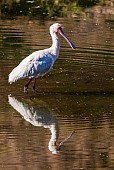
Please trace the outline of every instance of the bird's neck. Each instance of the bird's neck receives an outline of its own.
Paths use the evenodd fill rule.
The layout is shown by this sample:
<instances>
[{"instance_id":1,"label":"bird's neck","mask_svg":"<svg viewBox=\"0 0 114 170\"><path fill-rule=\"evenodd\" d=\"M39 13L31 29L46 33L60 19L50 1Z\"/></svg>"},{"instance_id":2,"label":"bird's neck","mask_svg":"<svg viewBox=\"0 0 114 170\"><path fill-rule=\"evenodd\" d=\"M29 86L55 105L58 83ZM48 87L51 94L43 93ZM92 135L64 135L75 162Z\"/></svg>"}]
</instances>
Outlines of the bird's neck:
<instances>
[{"instance_id":1,"label":"bird's neck","mask_svg":"<svg viewBox=\"0 0 114 170\"><path fill-rule=\"evenodd\" d=\"M58 36L57 33L53 33L52 35L51 33L52 40L52 44L51 49L53 56L54 54L54 56L56 60L59 55L60 45L60 41Z\"/></svg>"}]
</instances>

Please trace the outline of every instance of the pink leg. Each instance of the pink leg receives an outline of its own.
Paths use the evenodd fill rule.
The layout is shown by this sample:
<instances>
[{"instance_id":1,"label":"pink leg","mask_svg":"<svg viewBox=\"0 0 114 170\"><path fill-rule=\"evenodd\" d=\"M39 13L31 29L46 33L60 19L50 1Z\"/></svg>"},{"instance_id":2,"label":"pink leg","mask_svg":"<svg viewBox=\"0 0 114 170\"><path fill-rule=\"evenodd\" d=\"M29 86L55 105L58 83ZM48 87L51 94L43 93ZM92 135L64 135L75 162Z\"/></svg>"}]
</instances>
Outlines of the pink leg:
<instances>
[{"instance_id":1,"label":"pink leg","mask_svg":"<svg viewBox=\"0 0 114 170\"><path fill-rule=\"evenodd\" d=\"M24 92L27 93L28 93L28 87L33 78L30 78L28 82L25 84L24 88Z\"/></svg>"},{"instance_id":2,"label":"pink leg","mask_svg":"<svg viewBox=\"0 0 114 170\"><path fill-rule=\"evenodd\" d=\"M36 87L36 78L34 78L33 90L35 91Z\"/></svg>"}]
</instances>

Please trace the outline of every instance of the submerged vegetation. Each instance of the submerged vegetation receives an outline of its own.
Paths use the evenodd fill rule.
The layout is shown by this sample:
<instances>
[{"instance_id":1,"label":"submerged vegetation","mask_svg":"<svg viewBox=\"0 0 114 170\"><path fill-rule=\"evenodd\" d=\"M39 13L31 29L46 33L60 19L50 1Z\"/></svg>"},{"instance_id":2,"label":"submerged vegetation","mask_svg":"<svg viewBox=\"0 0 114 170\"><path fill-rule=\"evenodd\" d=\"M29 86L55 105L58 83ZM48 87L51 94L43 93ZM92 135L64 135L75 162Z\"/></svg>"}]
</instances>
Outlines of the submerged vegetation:
<instances>
[{"instance_id":1,"label":"submerged vegetation","mask_svg":"<svg viewBox=\"0 0 114 170\"><path fill-rule=\"evenodd\" d=\"M1 5L1 11L0 13L1 17L8 16L19 16L24 15L35 16L41 18L59 17L77 15L79 14L87 8L92 6L100 4L101 5L106 5L104 4L108 1L106 0L2 0Z\"/></svg>"}]
</instances>

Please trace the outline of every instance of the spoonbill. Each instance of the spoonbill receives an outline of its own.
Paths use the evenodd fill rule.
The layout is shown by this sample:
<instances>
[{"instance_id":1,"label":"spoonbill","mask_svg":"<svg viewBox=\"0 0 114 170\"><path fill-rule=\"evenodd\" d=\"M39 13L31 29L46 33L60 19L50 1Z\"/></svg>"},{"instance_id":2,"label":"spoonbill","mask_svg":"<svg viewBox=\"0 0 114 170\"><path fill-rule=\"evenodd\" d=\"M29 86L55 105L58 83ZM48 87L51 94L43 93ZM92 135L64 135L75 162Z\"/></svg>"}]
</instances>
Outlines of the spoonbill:
<instances>
[{"instance_id":1,"label":"spoonbill","mask_svg":"<svg viewBox=\"0 0 114 170\"><path fill-rule=\"evenodd\" d=\"M58 33L68 42L72 49L74 49L76 48L74 44L70 41L64 33L62 29L62 28L61 24L57 23L54 23L54 24L50 26L50 34L52 38L52 46L49 48L42 50L36 51L31 54L27 57L21 61L19 65L13 69L9 75L9 80L7 81L11 84L16 81L21 79L28 78L29 78L28 82L25 84L24 88L24 92L27 92L28 94L28 87L31 81L34 80L33 85L33 89L35 92L36 82L36 78L40 76L42 76L49 72L53 66L56 59L58 58L60 49L60 41L58 35Z\"/></svg>"}]
</instances>

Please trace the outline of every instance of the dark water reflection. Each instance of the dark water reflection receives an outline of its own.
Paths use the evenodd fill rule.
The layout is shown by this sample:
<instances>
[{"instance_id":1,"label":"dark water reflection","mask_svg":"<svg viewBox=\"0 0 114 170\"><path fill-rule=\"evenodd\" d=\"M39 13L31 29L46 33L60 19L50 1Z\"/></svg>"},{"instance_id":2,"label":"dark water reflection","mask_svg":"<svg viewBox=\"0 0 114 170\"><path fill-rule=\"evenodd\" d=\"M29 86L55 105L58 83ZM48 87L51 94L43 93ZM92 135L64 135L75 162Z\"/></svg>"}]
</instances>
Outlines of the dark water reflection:
<instances>
[{"instance_id":1,"label":"dark water reflection","mask_svg":"<svg viewBox=\"0 0 114 170\"><path fill-rule=\"evenodd\" d=\"M48 32L49 26L53 21L42 22L35 20L30 20L27 18L20 18L16 20L0 20L0 27L0 90L0 169L4 170L9 169L13 170L17 169L22 170L35 169L73 169L77 170L82 169L97 169L114 169L114 86L114 37L114 16L107 16L97 17L83 19L65 20L60 19L56 22L60 22L65 27L64 30L68 37L76 44L77 49L73 51L61 37L61 49L60 56L56 62L53 69L49 74L42 78L39 78L37 82L37 90L35 94L32 92L32 88L29 89L30 93L27 95L23 93L23 85L25 84L26 80L19 81L11 85L7 84L8 75L11 70L25 57L35 50L37 50L49 47L51 43L51 39ZM53 147L56 150L58 144L69 136L74 130L75 132L63 145L58 153L59 154L52 154L53 150L49 148L51 137L54 136ZM51 132L50 126L53 127ZM9 93L11 95L8 100Z\"/></svg>"},{"instance_id":2,"label":"dark water reflection","mask_svg":"<svg viewBox=\"0 0 114 170\"><path fill-rule=\"evenodd\" d=\"M114 137L113 133L114 125L114 95L103 95L95 94L97 95L83 94L84 95L79 94L75 95L65 94L53 94L45 93L45 95L41 94L38 96L18 96L17 99L15 97L9 96L9 103L8 105L7 101L2 102L0 113L0 122L1 126L0 143L1 144L0 161L1 166L4 169L14 169L16 168L21 169L21 168L25 169L30 168L39 169L43 168L44 169L64 169L68 168L77 169L97 169L101 168L108 169L114 169L114 147L113 143ZM76 131L75 132L72 137L67 140L57 155L52 155L52 149L50 146L50 141L53 147L55 154L55 139L58 143L64 140L72 131ZM12 106L10 108L9 104Z\"/></svg>"}]
</instances>

